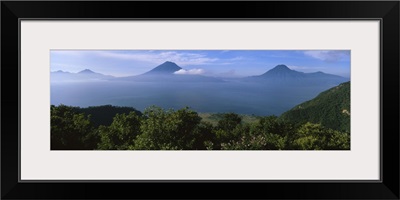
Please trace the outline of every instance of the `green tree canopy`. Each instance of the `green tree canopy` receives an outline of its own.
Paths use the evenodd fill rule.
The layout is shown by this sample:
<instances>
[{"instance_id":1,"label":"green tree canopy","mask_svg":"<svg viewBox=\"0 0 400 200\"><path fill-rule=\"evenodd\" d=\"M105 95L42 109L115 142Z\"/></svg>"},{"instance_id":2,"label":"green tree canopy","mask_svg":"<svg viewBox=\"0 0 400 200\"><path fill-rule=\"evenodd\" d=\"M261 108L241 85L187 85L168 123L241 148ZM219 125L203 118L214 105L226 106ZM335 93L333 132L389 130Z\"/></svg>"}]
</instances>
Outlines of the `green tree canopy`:
<instances>
[{"instance_id":1,"label":"green tree canopy","mask_svg":"<svg viewBox=\"0 0 400 200\"><path fill-rule=\"evenodd\" d=\"M93 130L93 126L90 122L89 117L87 117L83 114L74 112L74 109L75 108L63 105L57 106L51 106L51 143L51 149L57 150L70 149L89 149L93 148L90 143L86 143L87 137L91 134Z\"/></svg>"},{"instance_id":2,"label":"green tree canopy","mask_svg":"<svg viewBox=\"0 0 400 200\"><path fill-rule=\"evenodd\" d=\"M196 112L188 109L187 107L176 111L172 110L166 110L153 106L145 110L144 114L145 118L141 126L142 135L138 136L134 149L192 149L196 139L195 135L197 126L200 123L201 119Z\"/></svg>"},{"instance_id":3,"label":"green tree canopy","mask_svg":"<svg viewBox=\"0 0 400 200\"><path fill-rule=\"evenodd\" d=\"M128 147L134 143L136 136L140 134L141 119L135 112L131 112L128 114L116 114L113 121L109 127L104 126L100 126L98 131L99 131L100 138L99 149L117 150L122 149L128 149Z\"/></svg>"}]
</instances>

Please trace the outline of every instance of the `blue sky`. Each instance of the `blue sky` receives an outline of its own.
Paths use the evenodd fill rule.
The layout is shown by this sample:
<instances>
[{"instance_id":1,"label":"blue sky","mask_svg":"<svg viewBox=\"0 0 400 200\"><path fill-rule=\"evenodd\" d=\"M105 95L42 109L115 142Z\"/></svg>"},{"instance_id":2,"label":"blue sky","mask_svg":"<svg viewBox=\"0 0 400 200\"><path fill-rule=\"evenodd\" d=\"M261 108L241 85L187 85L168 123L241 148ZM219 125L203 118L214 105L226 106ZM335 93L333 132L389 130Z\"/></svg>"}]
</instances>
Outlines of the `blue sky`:
<instances>
[{"instance_id":1,"label":"blue sky","mask_svg":"<svg viewBox=\"0 0 400 200\"><path fill-rule=\"evenodd\" d=\"M78 72L85 69L89 69L99 73L116 76L125 76L138 75L146 72L166 61L174 62L184 69L177 73L184 74L201 74L207 76L230 77L242 77L262 74L280 64L285 64L291 69L302 72L315 72L320 71L345 77L350 77L350 50L121 50L51 50L50 55L50 63L51 71L56 71L61 70L71 72Z\"/></svg>"}]
</instances>

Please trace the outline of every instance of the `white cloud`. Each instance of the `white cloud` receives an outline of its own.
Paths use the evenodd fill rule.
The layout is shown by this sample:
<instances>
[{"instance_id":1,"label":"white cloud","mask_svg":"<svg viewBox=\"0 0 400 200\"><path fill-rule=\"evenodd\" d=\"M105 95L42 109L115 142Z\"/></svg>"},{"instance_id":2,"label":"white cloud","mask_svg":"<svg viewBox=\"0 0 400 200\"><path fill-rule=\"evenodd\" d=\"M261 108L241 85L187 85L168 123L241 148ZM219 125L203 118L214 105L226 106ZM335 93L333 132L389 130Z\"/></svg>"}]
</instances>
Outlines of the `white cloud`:
<instances>
[{"instance_id":1,"label":"white cloud","mask_svg":"<svg viewBox=\"0 0 400 200\"><path fill-rule=\"evenodd\" d=\"M245 58L240 56L235 57L231 58L227 58L223 59L211 56L204 53L171 51L156 51L152 50L144 51L98 51L62 50L52 50L51 53L52 55L81 57L88 56L95 56L99 57L115 59L120 60L129 60L143 62L147 62L155 64L160 64L166 61L174 62L180 66L201 65L228 65L241 60L245 60Z\"/></svg>"},{"instance_id":2,"label":"white cloud","mask_svg":"<svg viewBox=\"0 0 400 200\"><path fill-rule=\"evenodd\" d=\"M108 51L97 51L97 55L103 57L118 59L125 60L129 60L146 62L150 62L155 64L159 64L168 61L174 62L180 66L197 65L228 65L233 63L237 61L245 60L245 58L241 56L230 58L222 59L208 56L208 55L200 53L193 53L170 51L136 51L130 52Z\"/></svg>"},{"instance_id":3,"label":"white cloud","mask_svg":"<svg viewBox=\"0 0 400 200\"><path fill-rule=\"evenodd\" d=\"M180 53L173 51L156 52L152 51L143 52L127 53L105 51L103 52L99 52L98 54L103 57L116 58L114 59L133 60L138 61L151 62L157 64L164 63L162 62L169 61L174 62L181 66L194 65L199 65L210 64L218 61L218 58L210 58L203 54L191 53Z\"/></svg>"},{"instance_id":4,"label":"white cloud","mask_svg":"<svg viewBox=\"0 0 400 200\"><path fill-rule=\"evenodd\" d=\"M230 61L236 61L245 60L245 58L241 56L237 56L239 57L236 57L228 59Z\"/></svg>"},{"instance_id":5,"label":"white cloud","mask_svg":"<svg viewBox=\"0 0 400 200\"><path fill-rule=\"evenodd\" d=\"M187 75L197 75L204 74L205 72L205 70L203 69L191 69L187 70L183 69L181 69L175 72L174 73L174 74Z\"/></svg>"},{"instance_id":6,"label":"white cloud","mask_svg":"<svg viewBox=\"0 0 400 200\"><path fill-rule=\"evenodd\" d=\"M350 51L335 50L327 51L320 51L317 50L313 51L305 51L304 54L311 57L321 60L329 62L333 62L337 61L346 60L350 57Z\"/></svg>"}]
</instances>

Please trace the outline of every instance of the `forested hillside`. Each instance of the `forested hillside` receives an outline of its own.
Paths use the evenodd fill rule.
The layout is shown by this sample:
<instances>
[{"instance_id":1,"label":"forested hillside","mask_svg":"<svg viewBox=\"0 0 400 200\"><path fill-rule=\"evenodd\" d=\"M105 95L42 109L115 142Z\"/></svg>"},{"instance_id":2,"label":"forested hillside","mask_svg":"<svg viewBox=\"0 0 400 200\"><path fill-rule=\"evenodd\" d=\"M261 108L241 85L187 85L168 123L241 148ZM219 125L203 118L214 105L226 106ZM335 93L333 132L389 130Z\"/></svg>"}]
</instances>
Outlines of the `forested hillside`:
<instances>
[{"instance_id":1,"label":"forested hillside","mask_svg":"<svg viewBox=\"0 0 400 200\"><path fill-rule=\"evenodd\" d=\"M350 82L346 82L339 85L321 93L315 98L311 100L298 105L286 112L281 115L280 118L281 119L292 122L298 124L303 124L307 122L322 124L325 127L337 130L346 132L350 132Z\"/></svg>"}]
</instances>

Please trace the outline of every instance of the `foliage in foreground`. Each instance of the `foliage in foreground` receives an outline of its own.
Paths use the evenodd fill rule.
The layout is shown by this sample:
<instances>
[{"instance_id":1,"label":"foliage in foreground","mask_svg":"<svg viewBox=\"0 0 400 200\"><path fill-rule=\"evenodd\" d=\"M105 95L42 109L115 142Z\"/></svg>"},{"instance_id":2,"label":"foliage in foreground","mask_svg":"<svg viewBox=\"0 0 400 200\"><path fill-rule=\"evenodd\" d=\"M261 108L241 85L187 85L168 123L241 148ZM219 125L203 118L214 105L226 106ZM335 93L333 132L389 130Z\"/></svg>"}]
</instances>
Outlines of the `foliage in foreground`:
<instances>
[{"instance_id":1,"label":"foliage in foreground","mask_svg":"<svg viewBox=\"0 0 400 200\"><path fill-rule=\"evenodd\" d=\"M300 125L280 120L275 116L260 117L256 122L245 123L240 115L233 113L224 113L216 125L203 121L198 113L188 108L177 110L166 110L153 106L146 109L142 115L135 112L116 114L111 124L96 126L90 115L81 114L75 107L60 105L51 107L51 150L158 150L346 150L350 149L350 133L325 128L321 125L308 122Z\"/></svg>"}]
</instances>

